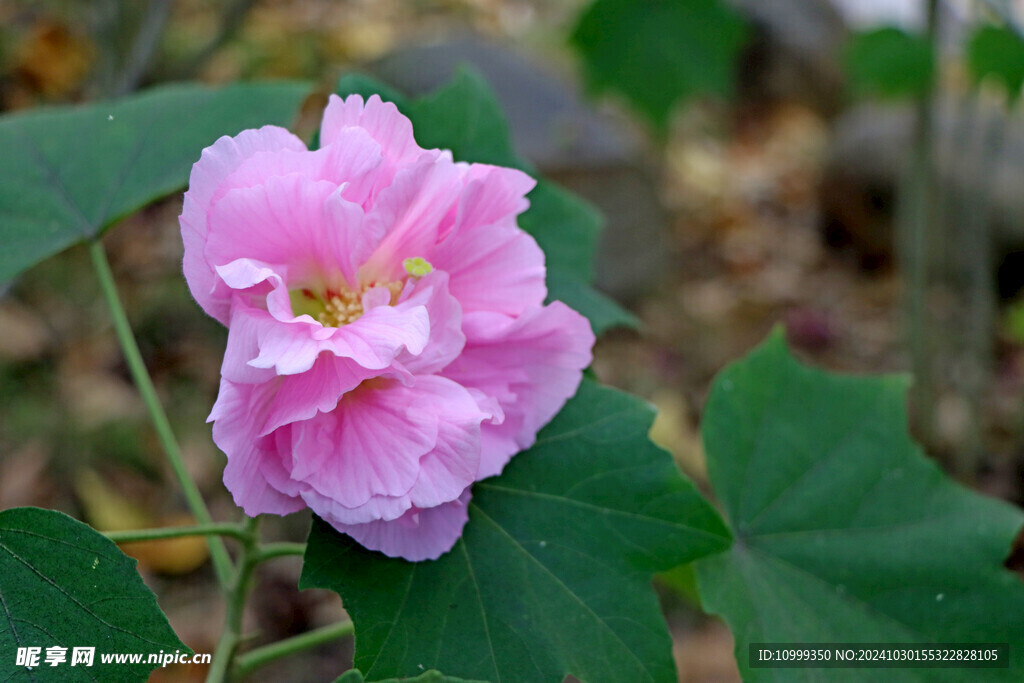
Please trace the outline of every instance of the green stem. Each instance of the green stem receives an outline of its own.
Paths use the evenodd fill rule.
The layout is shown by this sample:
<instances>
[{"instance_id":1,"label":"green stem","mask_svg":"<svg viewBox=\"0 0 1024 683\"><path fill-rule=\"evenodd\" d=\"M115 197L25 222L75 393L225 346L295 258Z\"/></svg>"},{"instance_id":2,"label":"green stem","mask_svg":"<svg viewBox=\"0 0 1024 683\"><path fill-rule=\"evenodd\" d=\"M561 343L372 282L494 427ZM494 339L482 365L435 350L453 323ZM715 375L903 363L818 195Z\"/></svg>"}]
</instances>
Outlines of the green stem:
<instances>
[{"instance_id":1,"label":"green stem","mask_svg":"<svg viewBox=\"0 0 1024 683\"><path fill-rule=\"evenodd\" d=\"M212 659L211 667L207 676L206 683L222 683L228 680L235 658L236 651L242 640L242 622L246 600L248 596L253 569L260 562L260 550L258 542L258 518L251 518L246 521L243 543L243 551L238 563L238 569L233 582L228 592L224 625Z\"/></svg>"},{"instance_id":2,"label":"green stem","mask_svg":"<svg viewBox=\"0 0 1024 683\"><path fill-rule=\"evenodd\" d=\"M226 536L240 539L244 539L244 530L239 524L213 523L180 527L172 527L102 532L105 536L116 543L128 543L142 541L178 538L194 536Z\"/></svg>"},{"instance_id":3,"label":"green stem","mask_svg":"<svg viewBox=\"0 0 1024 683\"><path fill-rule=\"evenodd\" d=\"M351 621L346 620L317 629L255 649L237 658L234 672L236 676L241 677L277 659L289 656L343 637L352 635L355 627Z\"/></svg>"},{"instance_id":4,"label":"green stem","mask_svg":"<svg viewBox=\"0 0 1024 683\"><path fill-rule=\"evenodd\" d=\"M180 483L186 500L192 513L202 525L212 524L212 518L196 485L189 475L168 419L159 400L154 386L146 368L117 291L114 279L102 242L97 238L89 242L89 251L105 298L110 309L115 330L131 374L151 418L164 451L171 466ZM221 539L216 536L208 536L208 542L215 570L222 586L229 585L233 571L230 558Z\"/></svg>"},{"instance_id":5,"label":"green stem","mask_svg":"<svg viewBox=\"0 0 1024 683\"><path fill-rule=\"evenodd\" d=\"M257 561L260 562L282 556L287 556L304 555L306 548L306 544L300 543L279 542L266 544L260 547Z\"/></svg>"}]
</instances>

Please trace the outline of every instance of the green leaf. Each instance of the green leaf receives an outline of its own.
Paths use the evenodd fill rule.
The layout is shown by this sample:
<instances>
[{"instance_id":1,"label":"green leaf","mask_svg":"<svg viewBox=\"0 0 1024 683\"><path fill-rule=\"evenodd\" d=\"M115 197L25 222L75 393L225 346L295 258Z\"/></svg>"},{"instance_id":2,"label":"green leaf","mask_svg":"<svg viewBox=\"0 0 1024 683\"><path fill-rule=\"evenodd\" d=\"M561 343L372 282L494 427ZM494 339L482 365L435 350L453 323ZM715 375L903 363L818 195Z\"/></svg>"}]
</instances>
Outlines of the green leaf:
<instances>
[{"instance_id":1,"label":"green leaf","mask_svg":"<svg viewBox=\"0 0 1024 683\"><path fill-rule=\"evenodd\" d=\"M1014 31L1006 27L984 26L975 32L967 44L966 53L968 66L973 79L978 82L990 77L995 78L1003 84L1011 100L1016 100L1020 95L1024 78L1024 39Z\"/></svg>"},{"instance_id":2,"label":"green leaf","mask_svg":"<svg viewBox=\"0 0 1024 683\"><path fill-rule=\"evenodd\" d=\"M23 270L72 245L96 237L118 219L185 185L192 165L199 157L201 150L223 135L267 124L288 124L309 88L302 83L238 84L217 90L195 85L171 85L113 102L34 110L0 117L0 210L0 283L10 279Z\"/></svg>"},{"instance_id":3,"label":"green leaf","mask_svg":"<svg viewBox=\"0 0 1024 683\"><path fill-rule=\"evenodd\" d=\"M58 512L33 508L17 508L0 512L0 679L6 682L46 680L75 681L145 681L159 664L101 664L101 653L170 653L190 650L178 640L156 602L155 597L135 571L136 560L126 557L111 541L84 524ZM32 670L15 666L19 647L41 647L40 667ZM74 647L96 647L93 666L71 665ZM52 667L45 664L46 648L57 646L67 648L65 662Z\"/></svg>"},{"instance_id":4,"label":"green leaf","mask_svg":"<svg viewBox=\"0 0 1024 683\"><path fill-rule=\"evenodd\" d=\"M457 678L446 676L436 670L431 670L425 672L420 675L413 678L401 678L403 679L391 678L378 683L484 683L480 681L470 681L466 679ZM353 669L346 672L336 679L335 683L364 683L365 679L359 670Z\"/></svg>"},{"instance_id":5,"label":"green leaf","mask_svg":"<svg viewBox=\"0 0 1024 683\"><path fill-rule=\"evenodd\" d=\"M365 97L376 92L384 99L393 102L413 123L417 141L422 147L451 149L456 160L494 164L517 168L537 176L536 172L515 155L509 136L509 130L496 98L484 79L476 71L461 68L449 84L430 95L411 101L378 81L359 74L347 75L339 81L336 91L339 95L359 94ZM519 225L536 239L545 254L548 273L549 301L560 300L587 317L597 334L617 325L636 327L636 319L615 302L592 289L589 284L593 279L593 262L602 225L602 215L587 202L544 179L539 179L537 187L527 196L532 206L519 218Z\"/></svg>"},{"instance_id":6,"label":"green leaf","mask_svg":"<svg viewBox=\"0 0 1024 683\"><path fill-rule=\"evenodd\" d=\"M654 411L640 400L584 380L580 392L539 435L536 446L514 457L501 476L476 483L465 533L452 550L435 562L409 563L369 551L317 520L311 530L300 587L325 587L339 592L356 627L355 665L372 680L435 668L459 676L495 681L561 681L568 673L587 681L676 681L669 636L650 585L652 574L725 548L729 537L716 512L676 470L669 455L646 439Z\"/></svg>"},{"instance_id":7,"label":"green leaf","mask_svg":"<svg viewBox=\"0 0 1024 683\"><path fill-rule=\"evenodd\" d=\"M495 95L483 77L476 71L461 67L449 84L433 93L417 99L409 105L408 114L414 125L418 142L425 148L448 148L456 159L525 169L526 165L515 156L509 137L509 129Z\"/></svg>"},{"instance_id":8,"label":"green leaf","mask_svg":"<svg viewBox=\"0 0 1024 683\"><path fill-rule=\"evenodd\" d=\"M570 40L581 53L588 83L595 92L611 90L625 95L635 108L645 115L660 129L664 130L671 110L677 103L698 95L729 96L733 87L736 60L748 34L746 25L733 9L720 0L596 0L582 15Z\"/></svg>"},{"instance_id":9,"label":"green leaf","mask_svg":"<svg viewBox=\"0 0 1024 683\"><path fill-rule=\"evenodd\" d=\"M745 680L822 681L822 669L751 669L747 645L754 642L839 643L847 642L902 643L1010 642L1011 669L888 669L884 681L1022 680L1024 661L1024 583L1002 566L1024 516L1004 503L980 496L950 481L908 436L904 377L858 378L833 375L801 366L787 351L781 332L776 332L765 344L721 373L715 382L706 406L703 428L709 476L733 528L736 539L730 552L697 562L700 594L706 610L724 616L736 638L736 656ZM829 669L827 680L882 680L858 670Z\"/></svg>"},{"instance_id":10,"label":"green leaf","mask_svg":"<svg viewBox=\"0 0 1024 683\"><path fill-rule=\"evenodd\" d=\"M857 95L876 95L884 97L917 96L930 89L934 70L934 54L931 46L925 36L909 34L897 27L886 27L880 29L859 33L851 37L845 52L845 65L852 89Z\"/></svg>"}]
</instances>

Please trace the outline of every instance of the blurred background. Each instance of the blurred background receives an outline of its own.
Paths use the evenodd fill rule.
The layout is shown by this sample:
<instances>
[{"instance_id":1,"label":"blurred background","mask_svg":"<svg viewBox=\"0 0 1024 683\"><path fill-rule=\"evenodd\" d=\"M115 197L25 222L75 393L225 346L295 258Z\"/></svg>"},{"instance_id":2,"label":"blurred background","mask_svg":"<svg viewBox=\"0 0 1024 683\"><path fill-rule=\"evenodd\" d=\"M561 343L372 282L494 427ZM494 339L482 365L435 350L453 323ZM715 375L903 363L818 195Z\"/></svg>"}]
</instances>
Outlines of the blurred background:
<instances>
[{"instance_id":1,"label":"blurred background","mask_svg":"<svg viewBox=\"0 0 1024 683\"><path fill-rule=\"evenodd\" d=\"M712 376L782 323L797 354L819 367L854 373L914 372L911 428L930 454L963 483L1019 504L1024 502L1024 128L1017 105L1024 76L1024 2L1001 0L0 0L0 111L109 98L163 82L193 78L210 83L280 78L313 80L317 87L295 125L308 141L337 77L354 70L370 74L408 94L421 95L446 82L458 65L471 64L490 82L505 110L519 156L600 208L607 220L596 268L598 286L638 316L639 330L612 330L598 342L594 369L601 380L649 399L660 412L651 434L690 477L707 491L698 421ZM75 248L29 271L0 291L0 508L33 505L61 509L106 531L190 522L124 364L85 251ZM180 273L179 194L126 219L105 238L133 325L192 472L219 520L238 514L219 481L223 463L204 421L216 394L226 331L194 305ZM223 607L201 538L130 546L179 636L197 652L213 652ZM699 612L687 569L658 580L683 681L738 681L728 630ZM338 620L344 611L334 593L296 590L297 557L262 565L248 625L264 643ZM328 681L351 664L351 643L340 642L265 669L258 680ZM299 514L266 525L270 536L302 541L309 517ZM155 671L154 681L203 680L204 670L181 667Z\"/></svg>"}]
</instances>

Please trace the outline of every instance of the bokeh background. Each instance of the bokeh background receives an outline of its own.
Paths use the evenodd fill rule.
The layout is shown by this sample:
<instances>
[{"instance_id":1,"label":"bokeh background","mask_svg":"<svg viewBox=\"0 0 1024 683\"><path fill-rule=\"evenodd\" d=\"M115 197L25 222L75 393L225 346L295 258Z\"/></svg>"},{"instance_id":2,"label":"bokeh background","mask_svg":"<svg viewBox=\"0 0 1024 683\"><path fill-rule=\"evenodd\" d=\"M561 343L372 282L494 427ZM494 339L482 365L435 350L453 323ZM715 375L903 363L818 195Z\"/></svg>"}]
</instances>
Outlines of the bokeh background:
<instances>
[{"instance_id":1,"label":"bokeh background","mask_svg":"<svg viewBox=\"0 0 1024 683\"><path fill-rule=\"evenodd\" d=\"M597 345L594 370L601 380L649 399L660 411L651 436L673 454L682 471L707 490L698 421L710 379L781 323L797 353L819 367L857 373L917 372L911 408L915 435L952 474L980 490L1021 504L1024 471L1024 126L1015 108L1020 81L976 78L969 48L979 22L1013 33L1024 3L908 0L680 0L708 11L657 44L669 66L644 71L639 95L601 87L580 21L591 5L582 0L0 0L0 111L109 98L167 81L195 79L210 83L279 78L311 80L317 84L295 126L309 140L328 92L342 73L367 72L414 96L438 87L460 64L471 64L492 84L507 114L518 155L599 207L607 219L597 264L597 285L638 316L639 329L608 332ZM189 518L120 354L84 249L73 249L27 272L0 292L0 508L35 505L63 510L104 530L188 523ZM215 397L226 332L193 304L180 273L179 194L130 217L105 238L130 318L189 465L218 519L233 516L234 506L219 481L223 460L204 420ZM213 652L223 610L201 538L128 547L181 638L198 652ZM658 579L682 681L738 681L729 631L696 608L691 577L684 570ZM335 593L296 590L300 561L292 557L262 566L247 624L263 643L338 620L344 609ZM351 665L351 645L341 641L260 671L259 680L324 681ZM622 60L651 39L649 24L607 24ZM309 517L299 514L266 526L281 540L302 540ZM920 102L934 102L925 134L931 161L920 183ZM157 681L203 680L201 667L174 667L154 673ZM1024 76L1023 41L1004 59ZM917 219L925 249L905 246Z\"/></svg>"}]
</instances>

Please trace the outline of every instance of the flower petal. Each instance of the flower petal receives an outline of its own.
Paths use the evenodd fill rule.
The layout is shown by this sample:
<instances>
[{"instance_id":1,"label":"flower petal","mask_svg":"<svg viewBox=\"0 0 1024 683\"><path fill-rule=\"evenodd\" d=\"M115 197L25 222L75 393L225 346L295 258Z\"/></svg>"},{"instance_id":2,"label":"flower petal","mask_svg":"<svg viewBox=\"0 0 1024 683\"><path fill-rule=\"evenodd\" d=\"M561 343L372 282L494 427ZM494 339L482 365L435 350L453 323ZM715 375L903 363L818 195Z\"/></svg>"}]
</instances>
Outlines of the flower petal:
<instances>
[{"instance_id":1,"label":"flower petal","mask_svg":"<svg viewBox=\"0 0 1024 683\"><path fill-rule=\"evenodd\" d=\"M383 225L386 234L372 255L359 271L364 280L390 281L406 275L402 263L405 258L421 257L430 261L439 237L455 220L458 199L462 189L462 176L466 169L465 165L455 164L447 159L433 160L425 158L415 165L401 169L396 175L393 183L382 191L365 218L373 230Z\"/></svg>"},{"instance_id":2,"label":"flower petal","mask_svg":"<svg viewBox=\"0 0 1024 683\"><path fill-rule=\"evenodd\" d=\"M516 319L496 314L472 313L465 315L463 328L467 335L467 342L462 354L440 373L466 387L496 398L504 413L503 421L482 424L481 436L483 446L479 479L498 474L514 454L532 445L540 428L551 420L578 388L584 370L591 362L594 336L586 319L559 301L546 306L527 309Z\"/></svg>"},{"instance_id":3,"label":"flower petal","mask_svg":"<svg viewBox=\"0 0 1024 683\"><path fill-rule=\"evenodd\" d=\"M229 297L216 294L218 283L212 266L205 261L204 253L208 230L207 218L213 198L224 181L247 159L262 151L306 150L301 140L283 128L268 126L256 130L247 130L234 137L223 136L203 151L201 159L192 166L189 182L189 188L185 195L180 221L185 249L183 268L190 290L197 301L208 314L225 324L228 320Z\"/></svg>"},{"instance_id":4,"label":"flower petal","mask_svg":"<svg viewBox=\"0 0 1024 683\"><path fill-rule=\"evenodd\" d=\"M314 181L297 174L269 178L264 185L229 190L212 210L205 256L210 265L222 266L242 258L286 266L289 276L288 289L312 288L316 291L339 290L343 285L354 286L355 274L352 247L365 242L362 208L339 197L337 186L327 181ZM365 257L369 250L363 247L357 255Z\"/></svg>"},{"instance_id":5,"label":"flower petal","mask_svg":"<svg viewBox=\"0 0 1024 683\"><path fill-rule=\"evenodd\" d=\"M528 307L541 305L546 297L544 254L530 235L515 227L494 224L454 233L434 251L432 265L450 274L450 290L465 312L480 311L491 311L511 316L519 315Z\"/></svg>"},{"instance_id":6,"label":"flower petal","mask_svg":"<svg viewBox=\"0 0 1024 683\"><path fill-rule=\"evenodd\" d=\"M407 351L400 354L397 359L408 371L422 375L428 375L440 371L458 356L465 344L466 338L462 331L462 316L460 303L448 292L449 275L441 271L435 270L408 287L408 291L400 306L423 305L429 316L430 338L421 353L414 355Z\"/></svg>"},{"instance_id":7,"label":"flower petal","mask_svg":"<svg viewBox=\"0 0 1024 683\"><path fill-rule=\"evenodd\" d=\"M271 485L263 470L280 459L272 442L258 437L255 426L258 420L253 420L250 412L253 407L251 385L238 385L222 379L219 396L210 417L213 422L213 440L227 456L228 461L224 474L224 482L237 504L250 516L267 513L284 515L304 508L302 499L282 492Z\"/></svg>"},{"instance_id":8,"label":"flower petal","mask_svg":"<svg viewBox=\"0 0 1024 683\"><path fill-rule=\"evenodd\" d=\"M379 551L391 557L403 558L410 561L434 560L450 550L459 538L468 519L468 506L471 495L470 488L466 490L459 499L430 509L416 509L408 511L401 517L392 521L377 521L356 525L334 525L338 530L349 535L366 548Z\"/></svg>"}]
</instances>

